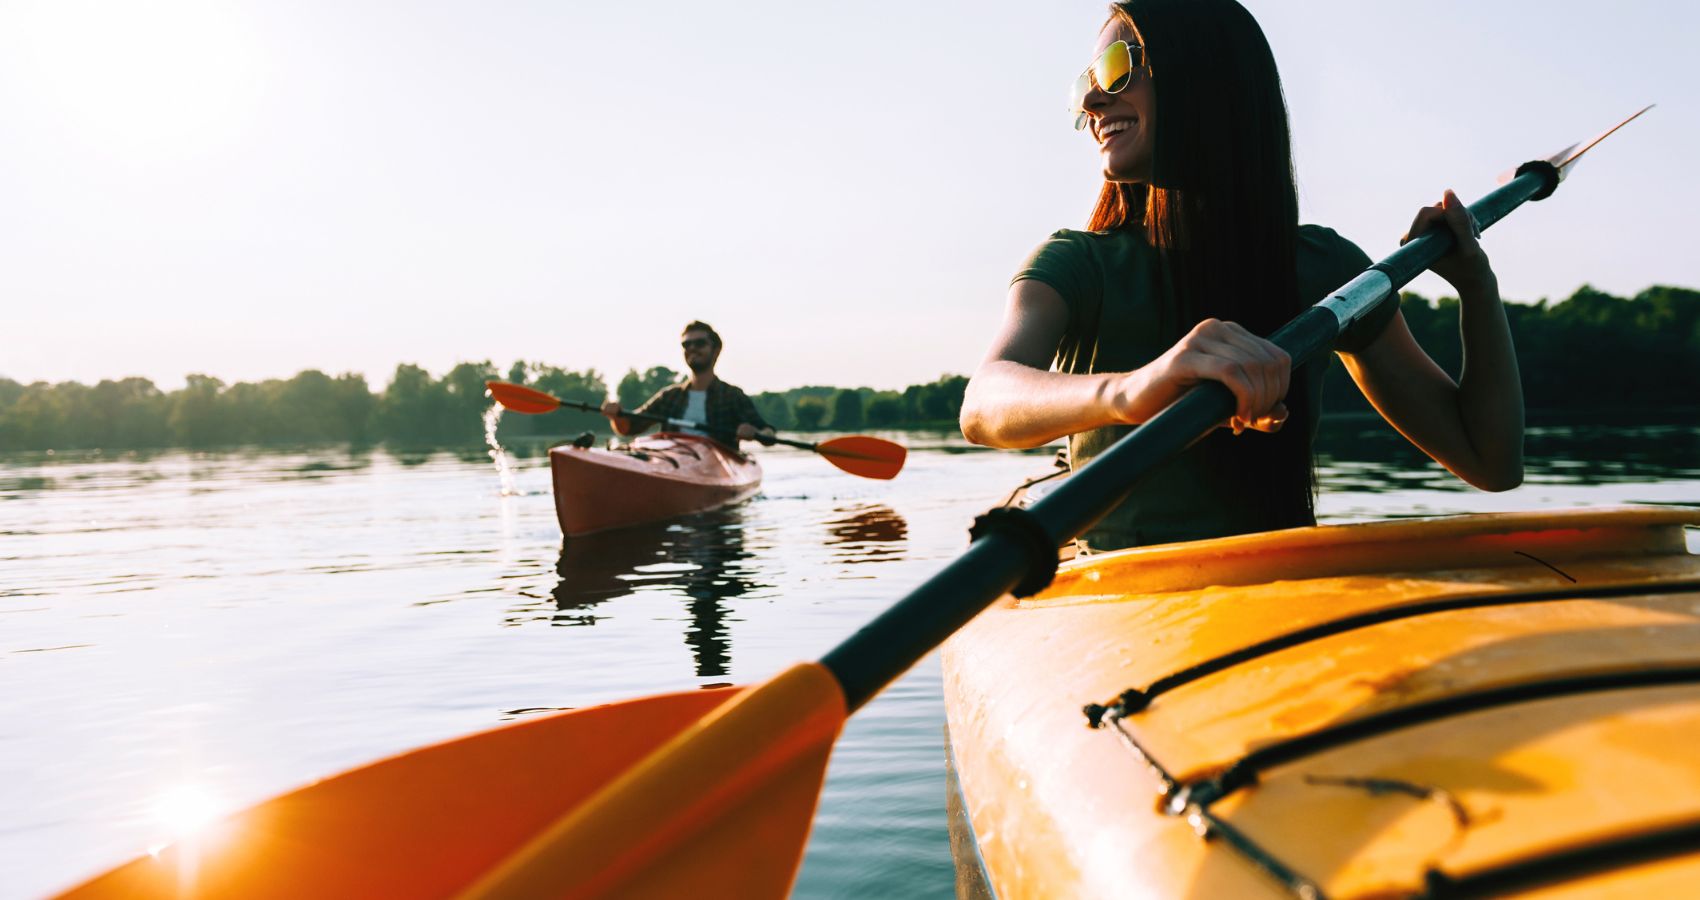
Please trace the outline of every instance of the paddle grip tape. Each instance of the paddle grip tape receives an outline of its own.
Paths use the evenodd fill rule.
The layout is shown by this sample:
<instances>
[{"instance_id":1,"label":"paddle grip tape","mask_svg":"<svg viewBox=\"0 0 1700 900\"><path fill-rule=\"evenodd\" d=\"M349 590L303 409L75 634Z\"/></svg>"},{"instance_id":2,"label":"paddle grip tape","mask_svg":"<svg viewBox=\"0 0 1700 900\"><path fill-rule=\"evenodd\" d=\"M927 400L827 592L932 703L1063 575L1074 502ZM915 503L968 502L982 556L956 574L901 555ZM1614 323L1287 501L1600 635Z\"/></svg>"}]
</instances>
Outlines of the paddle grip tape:
<instances>
[{"instance_id":1,"label":"paddle grip tape","mask_svg":"<svg viewBox=\"0 0 1700 900\"><path fill-rule=\"evenodd\" d=\"M1011 590L1012 594L1019 598L1035 595L1051 584L1058 567L1057 543L1037 517L1027 510L1018 508L998 507L976 517L970 530L971 543L991 534L1003 534L1018 546L1027 558L1026 572Z\"/></svg>"}]
</instances>

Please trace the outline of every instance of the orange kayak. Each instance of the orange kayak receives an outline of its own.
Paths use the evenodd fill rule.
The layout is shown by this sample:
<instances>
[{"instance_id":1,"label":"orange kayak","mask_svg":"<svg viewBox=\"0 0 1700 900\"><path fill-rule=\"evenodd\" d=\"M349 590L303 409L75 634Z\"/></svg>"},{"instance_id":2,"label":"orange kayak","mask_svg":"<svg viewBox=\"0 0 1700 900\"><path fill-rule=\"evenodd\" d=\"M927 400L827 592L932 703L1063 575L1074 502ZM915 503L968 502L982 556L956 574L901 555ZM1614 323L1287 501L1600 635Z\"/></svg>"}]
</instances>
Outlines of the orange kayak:
<instances>
[{"instance_id":1,"label":"orange kayak","mask_svg":"<svg viewBox=\"0 0 1700 900\"><path fill-rule=\"evenodd\" d=\"M952 638L943 649L960 897L1377 898L1420 896L1694 897L1700 873L1700 558L1687 550L1683 527L1700 525L1700 510L1638 508L1488 515L1308 528L1082 556L1062 565L1052 586L1033 598L999 601Z\"/></svg>"},{"instance_id":2,"label":"orange kayak","mask_svg":"<svg viewBox=\"0 0 1700 900\"><path fill-rule=\"evenodd\" d=\"M656 521L731 504L752 496L760 487L762 471L756 460L704 437L677 433L639 437L624 449L609 449L562 446L549 450L558 518L564 535L574 536Z\"/></svg>"}]
</instances>

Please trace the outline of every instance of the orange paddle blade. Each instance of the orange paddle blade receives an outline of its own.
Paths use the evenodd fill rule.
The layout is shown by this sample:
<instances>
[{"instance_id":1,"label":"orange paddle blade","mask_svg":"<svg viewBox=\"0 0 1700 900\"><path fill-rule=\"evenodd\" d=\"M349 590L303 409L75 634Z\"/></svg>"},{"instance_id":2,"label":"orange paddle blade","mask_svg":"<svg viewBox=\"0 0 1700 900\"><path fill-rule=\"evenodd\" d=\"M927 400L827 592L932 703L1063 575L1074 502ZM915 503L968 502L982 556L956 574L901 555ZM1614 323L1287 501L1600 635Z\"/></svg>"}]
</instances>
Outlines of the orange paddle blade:
<instances>
[{"instance_id":1,"label":"orange paddle blade","mask_svg":"<svg viewBox=\"0 0 1700 900\"><path fill-rule=\"evenodd\" d=\"M705 895L778 900L788 895L798 867L824 777L831 746L848 715L842 691L832 674L817 663L798 664L767 683L749 689L690 726L544 832L461 897L482 900L547 896L573 898L679 898Z\"/></svg>"},{"instance_id":2,"label":"orange paddle blade","mask_svg":"<svg viewBox=\"0 0 1700 900\"><path fill-rule=\"evenodd\" d=\"M547 393L512 383L499 381L488 381L486 386L490 396L507 409L523 414L539 414L551 412L560 407L561 401Z\"/></svg>"},{"instance_id":3,"label":"orange paddle blade","mask_svg":"<svg viewBox=\"0 0 1700 900\"><path fill-rule=\"evenodd\" d=\"M427 747L364 766L249 808L153 855L145 855L69 891L67 898L296 898L445 897L470 886L639 760L741 692L724 689L669 694L541 717ZM765 736L747 735L751 749Z\"/></svg>"},{"instance_id":4,"label":"orange paddle blade","mask_svg":"<svg viewBox=\"0 0 1700 900\"><path fill-rule=\"evenodd\" d=\"M852 435L829 440L816 445L816 451L841 470L863 477L878 479L892 479L900 472L906 459L907 449L902 444L862 435Z\"/></svg>"}]
</instances>

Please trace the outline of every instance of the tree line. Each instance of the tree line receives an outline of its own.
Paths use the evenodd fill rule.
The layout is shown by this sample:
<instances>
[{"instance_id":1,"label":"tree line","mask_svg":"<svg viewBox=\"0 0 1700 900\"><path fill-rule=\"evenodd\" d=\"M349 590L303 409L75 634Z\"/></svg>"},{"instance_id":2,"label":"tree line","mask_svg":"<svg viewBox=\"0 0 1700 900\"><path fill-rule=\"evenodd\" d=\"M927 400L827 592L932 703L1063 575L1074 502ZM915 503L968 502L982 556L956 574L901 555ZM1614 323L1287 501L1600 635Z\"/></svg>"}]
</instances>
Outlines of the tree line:
<instances>
[{"instance_id":1,"label":"tree line","mask_svg":"<svg viewBox=\"0 0 1700 900\"><path fill-rule=\"evenodd\" d=\"M190 375L181 389L166 392L144 377L104 380L90 387L76 382L24 384L0 377L0 450L202 448L260 444L379 443L401 447L466 446L483 442L490 403L484 382L498 378L525 384L565 399L599 404L610 395L605 378L595 370L574 371L540 363L516 362L504 372L485 361L460 363L439 378L415 364L399 365L385 389L374 392L361 374L330 375L311 369L289 378L229 384L203 373ZM793 430L934 427L954 427L967 378L949 376L899 392L813 386L751 395L763 415L778 428ZM563 410L543 417L506 413L499 420L498 437L561 437L588 431L608 432L607 420L594 413ZM662 366L628 372L613 392L625 407L634 408L682 375Z\"/></svg>"},{"instance_id":2,"label":"tree line","mask_svg":"<svg viewBox=\"0 0 1700 900\"><path fill-rule=\"evenodd\" d=\"M190 375L181 389L165 392L145 378L108 379L90 387L76 382L26 384L0 377L0 450L117 449L343 442L417 447L470 445L484 439L485 381L503 377L572 400L599 403L611 393L603 375L594 370L574 371L536 362L516 362L504 372L486 361L460 363L439 378L415 364L399 365L386 388L374 392L361 374L304 371L291 378L229 384L208 375ZM1700 291L1658 286L1624 299L1585 286L1560 303L1506 306L1519 357L1527 405L1536 411L1670 409L1700 406ZM967 381L962 375L947 375L900 391L814 386L751 395L768 422L781 430L954 428ZM1456 300L1404 294L1401 307L1417 339L1444 368L1456 373L1461 359ZM499 426L501 437L553 437L607 429L605 419L590 413L560 412L547 416L504 415ZM611 392L629 410L682 375L660 366L626 372ZM1330 414L1370 411L1342 368L1332 365L1325 381L1325 408Z\"/></svg>"},{"instance_id":3,"label":"tree line","mask_svg":"<svg viewBox=\"0 0 1700 900\"><path fill-rule=\"evenodd\" d=\"M1517 353L1527 409L1537 412L1655 411L1700 408L1700 291L1658 285L1626 299L1584 286L1559 303L1504 304ZM1447 371L1456 376L1463 360L1456 298L1433 301L1408 292L1401 296L1401 310L1419 344ZM1373 411L1341 366L1331 366L1324 380L1324 409L1333 414Z\"/></svg>"}]
</instances>

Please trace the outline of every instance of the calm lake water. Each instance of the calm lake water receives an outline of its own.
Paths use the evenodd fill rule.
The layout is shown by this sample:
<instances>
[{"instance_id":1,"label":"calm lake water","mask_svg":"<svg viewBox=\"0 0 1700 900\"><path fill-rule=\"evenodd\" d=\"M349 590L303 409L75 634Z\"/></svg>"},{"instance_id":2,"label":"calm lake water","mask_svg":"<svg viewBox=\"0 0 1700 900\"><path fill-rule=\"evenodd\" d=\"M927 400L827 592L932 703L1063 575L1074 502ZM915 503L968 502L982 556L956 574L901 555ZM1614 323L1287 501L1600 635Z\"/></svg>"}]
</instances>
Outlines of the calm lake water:
<instances>
[{"instance_id":1,"label":"calm lake water","mask_svg":"<svg viewBox=\"0 0 1700 900\"><path fill-rule=\"evenodd\" d=\"M967 522L1025 478L1048 471L1051 454L972 451L953 435L901 434L913 455L896 482L860 481L801 451L760 450L767 477L762 495L732 510L561 545L542 456L516 459L510 495L483 452L405 455L329 450L137 455L61 454L0 457L0 781L0 896L39 896L171 838L161 806L198 798L214 810L233 809L365 761L532 714L695 686L751 682L827 650L965 546ZM951 897L953 882L944 815L943 712L937 661L930 658L855 717L837 747L796 894L800 897ZM1528 483L1509 494L1480 494L1451 479L1383 426L1330 425L1320 443L1325 521L1633 503L1700 504L1700 425L1579 425L1530 429Z\"/></svg>"}]
</instances>

